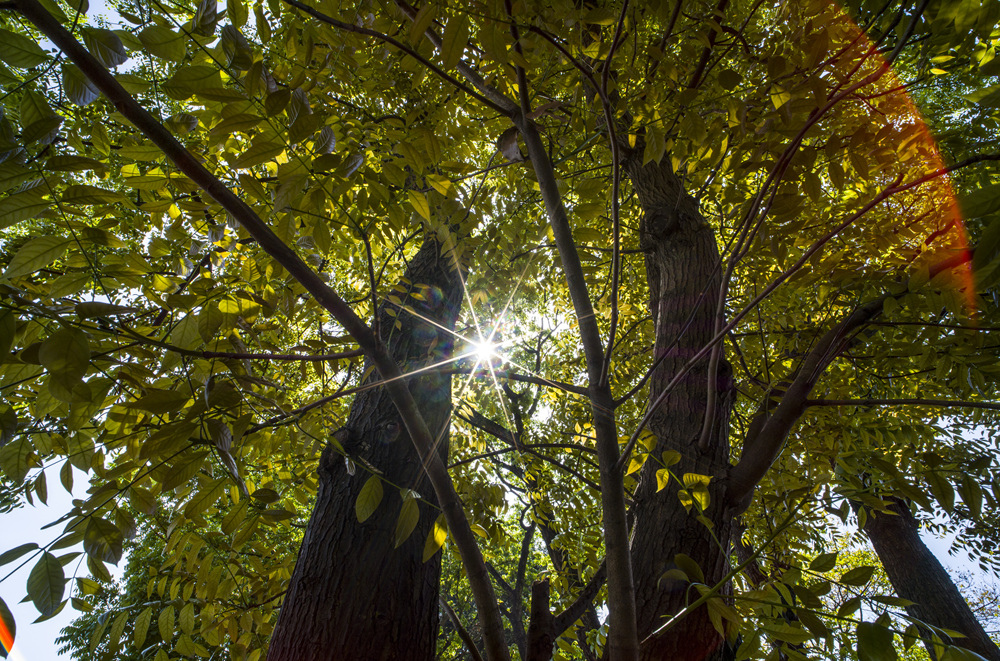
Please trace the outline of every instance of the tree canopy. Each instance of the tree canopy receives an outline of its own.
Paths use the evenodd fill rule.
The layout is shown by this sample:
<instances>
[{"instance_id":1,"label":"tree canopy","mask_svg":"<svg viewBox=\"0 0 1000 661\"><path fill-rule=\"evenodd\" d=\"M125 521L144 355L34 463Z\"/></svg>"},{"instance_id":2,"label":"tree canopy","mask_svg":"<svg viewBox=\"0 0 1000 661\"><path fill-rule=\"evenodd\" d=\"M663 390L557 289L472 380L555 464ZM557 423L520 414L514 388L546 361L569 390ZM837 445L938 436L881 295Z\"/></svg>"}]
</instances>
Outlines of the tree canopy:
<instances>
[{"instance_id":1,"label":"tree canopy","mask_svg":"<svg viewBox=\"0 0 1000 661\"><path fill-rule=\"evenodd\" d=\"M942 660L1000 656L972 615L956 588L919 542L919 525L948 529L986 571L1000 571L996 443L1000 264L997 108L1000 104L1000 3L994 0L708 1L406 0L114 0L103 17L83 0L0 1L0 389L0 468L16 489L44 501L55 473L68 491L82 470L89 484L48 543L1 550L0 566L31 565L26 594L45 618L70 605L91 613L66 634L75 652L103 659L322 659L356 650L361 658L614 659L893 658L919 640ZM893 590L865 590L876 568L837 555L845 535L870 536ZM133 558L122 591L112 591L107 565Z\"/></svg>"}]
</instances>

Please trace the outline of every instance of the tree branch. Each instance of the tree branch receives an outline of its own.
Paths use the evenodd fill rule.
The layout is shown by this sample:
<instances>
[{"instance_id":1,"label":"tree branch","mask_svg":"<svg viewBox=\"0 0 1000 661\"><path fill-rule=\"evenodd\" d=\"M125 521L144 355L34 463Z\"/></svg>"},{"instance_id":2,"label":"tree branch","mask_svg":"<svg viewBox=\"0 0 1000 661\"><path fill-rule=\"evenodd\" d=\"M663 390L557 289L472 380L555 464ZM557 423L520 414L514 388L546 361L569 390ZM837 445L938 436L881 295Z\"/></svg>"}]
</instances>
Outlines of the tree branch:
<instances>
[{"instance_id":1,"label":"tree branch","mask_svg":"<svg viewBox=\"0 0 1000 661\"><path fill-rule=\"evenodd\" d=\"M422 64L435 74L455 87L483 103L494 110L502 114L507 114L504 108L485 96L470 88L421 55L414 49L388 35L377 31L341 21L309 6L298 0L282 0L287 4L321 21L344 31L372 37L392 46L412 57Z\"/></svg>"},{"instance_id":2,"label":"tree branch","mask_svg":"<svg viewBox=\"0 0 1000 661\"><path fill-rule=\"evenodd\" d=\"M462 558L481 620L489 660L503 661L509 658L499 609L483 558L460 500L442 459L435 451L436 442L405 383L400 369L368 327L335 291L328 286L298 255L275 234L248 205L208 170L154 117L126 91L98 60L91 55L37 0L13 0L18 11L61 50L112 103L115 107L171 160L179 169L225 209L258 243L263 250L283 267L352 335L383 377L384 384L415 446L444 513L454 541Z\"/></svg>"},{"instance_id":3,"label":"tree branch","mask_svg":"<svg viewBox=\"0 0 1000 661\"><path fill-rule=\"evenodd\" d=\"M554 618L554 627L557 637L581 617L585 614L586 610L591 607L594 599L606 581L607 575L607 564L604 560L598 569L574 601Z\"/></svg>"},{"instance_id":4,"label":"tree branch","mask_svg":"<svg viewBox=\"0 0 1000 661\"><path fill-rule=\"evenodd\" d=\"M881 314L886 299L899 297L907 293L905 288L898 294L885 294L857 308L841 322L822 336L798 366L796 376L773 411L756 433L746 438L740 460L730 471L725 496L730 505L736 508L738 513L745 509L756 485L763 477L779 454L787 436L808 405L808 395L825 370L841 352L854 334ZM944 261L930 270L930 278L944 271L971 261L971 254L965 253Z\"/></svg>"},{"instance_id":5,"label":"tree branch","mask_svg":"<svg viewBox=\"0 0 1000 661\"><path fill-rule=\"evenodd\" d=\"M472 66L463 60L460 60L456 67L463 77L489 101L488 105L502 114L510 117L518 112L518 104L487 83ZM413 7L403 0L396 0L395 5L412 21L415 17L417 12ZM429 27L424 34L436 48L440 49L442 41L439 35ZM476 98L480 98L477 94Z\"/></svg>"},{"instance_id":6,"label":"tree branch","mask_svg":"<svg viewBox=\"0 0 1000 661\"><path fill-rule=\"evenodd\" d=\"M459 636L465 644L474 661L483 661L483 658L476 645L471 635L461 622L442 594L438 599L457 630Z\"/></svg>"},{"instance_id":7,"label":"tree branch","mask_svg":"<svg viewBox=\"0 0 1000 661\"><path fill-rule=\"evenodd\" d=\"M590 399L599 461L605 546L608 569L608 583L610 628L608 645L612 661L631 661L638 658L638 638L635 605L635 595L629 543L623 473L616 469L619 454L616 424L613 414L614 402L609 385L602 380L604 353L601 336L564 204L558 189L553 166L534 121L520 114L514 121L524 138L530 160L535 172L560 257L577 318L588 370ZM522 94L527 95L527 89L521 89Z\"/></svg>"},{"instance_id":8,"label":"tree branch","mask_svg":"<svg viewBox=\"0 0 1000 661\"><path fill-rule=\"evenodd\" d=\"M1000 410L1000 403L996 402L913 398L887 399L869 398L865 399L810 399L805 401L805 407L822 406L857 406L861 407L910 405L955 408L968 408L994 410Z\"/></svg>"}]
</instances>

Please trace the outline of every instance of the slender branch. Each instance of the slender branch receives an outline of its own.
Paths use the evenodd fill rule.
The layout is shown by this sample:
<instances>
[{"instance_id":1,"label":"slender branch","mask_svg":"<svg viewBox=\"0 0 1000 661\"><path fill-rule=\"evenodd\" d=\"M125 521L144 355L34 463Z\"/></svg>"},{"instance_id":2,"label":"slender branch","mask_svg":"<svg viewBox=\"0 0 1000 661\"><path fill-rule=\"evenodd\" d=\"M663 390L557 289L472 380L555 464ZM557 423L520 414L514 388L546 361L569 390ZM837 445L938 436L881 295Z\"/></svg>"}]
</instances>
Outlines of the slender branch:
<instances>
[{"instance_id":1,"label":"slender branch","mask_svg":"<svg viewBox=\"0 0 1000 661\"><path fill-rule=\"evenodd\" d=\"M637 426L622 452L618 463L619 469L623 470L638 439L649 420L683 376L708 354L712 353L715 347L743 318L804 265L813 255L838 234L881 202L898 193L911 189L956 170L979 162L1000 160L1000 154L984 154L971 157L953 165L943 167L904 184L898 179L892 184L884 189L863 207L817 241L804 252L803 256L781 274L748 303L732 320L718 331L712 339L687 362L661 392L656 400L648 407L645 415ZM943 261L932 269L932 274L961 266L971 261L971 254L965 253Z\"/></svg>"},{"instance_id":2,"label":"slender branch","mask_svg":"<svg viewBox=\"0 0 1000 661\"><path fill-rule=\"evenodd\" d=\"M321 21L344 31L372 37L392 46L412 57L438 76L457 88L488 106L501 114L507 114L506 109L458 80L421 55L414 49L388 35L377 31L341 21L303 3L298 0L282 0L287 4Z\"/></svg>"},{"instance_id":3,"label":"slender branch","mask_svg":"<svg viewBox=\"0 0 1000 661\"><path fill-rule=\"evenodd\" d=\"M688 86L689 90L697 88L701 81L704 74L718 35L718 31L714 27L709 31L708 43L704 49L694 72ZM728 4L728 0L720 0L713 13L716 16L720 16Z\"/></svg>"},{"instance_id":4,"label":"slender branch","mask_svg":"<svg viewBox=\"0 0 1000 661\"><path fill-rule=\"evenodd\" d=\"M582 616L592 605L594 599L606 581L607 575L607 564L604 560L598 569L574 601L555 617L554 626L557 636L567 629Z\"/></svg>"},{"instance_id":5,"label":"slender branch","mask_svg":"<svg viewBox=\"0 0 1000 661\"><path fill-rule=\"evenodd\" d=\"M610 50L601 71L601 85L599 89L612 155L612 183L611 216L613 237L610 292L611 302L609 333L601 374L601 384L609 383L610 376L610 365L614 348L619 315L619 293L621 266L621 234L620 211L621 161L621 146L618 141L612 106L608 94L608 84L612 59L619 44L628 8L628 0L624 0Z\"/></svg>"},{"instance_id":6,"label":"slender branch","mask_svg":"<svg viewBox=\"0 0 1000 661\"><path fill-rule=\"evenodd\" d=\"M470 633L464 626L450 605L442 595L439 600L443 608L456 628L459 636L465 644L474 661L483 661L483 658L474 641Z\"/></svg>"},{"instance_id":7,"label":"slender branch","mask_svg":"<svg viewBox=\"0 0 1000 661\"><path fill-rule=\"evenodd\" d=\"M588 370L590 398L599 461L605 547L608 566L608 590L610 631L608 640L609 656L612 661L632 661L638 658L638 639L634 585L629 544L623 474L615 468L618 457L618 440L615 420L612 414L614 403L609 386L600 379L605 356L600 333L566 210L559 192L553 167L536 125L527 117L522 115L515 118L515 124L522 134L537 179L556 244L577 318Z\"/></svg>"},{"instance_id":8,"label":"slender branch","mask_svg":"<svg viewBox=\"0 0 1000 661\"><path fill-rule=\"evenodd\" d=\"M972 408L977 409L1000 410L1000 403L962 400L955 400L912 398L889 399L867 398L865 399L808 399L804 402L806 407L821 406L858 406L862 407L911 405L956 408Z\"/></svg>"},{"instance_id":9,"label":"slender branch","mask_svg":"<svg viewBox=\"0 0 1000 661\"><path fill-rule=\"evenodd\" d=\"M257 241L261 248L295 278L355 339L383 377L387 392L397 409L439 500L454 541L462 558L483 626L483 633L490 661L501 661L509 658L499 608L479 546L442 458L435 451L435 440L402 376L402 372L370 329L338 294L265 224L255 212L196 158L154 117L126 91L99 61L95 58L36 0L15 0L18 11L59 48L112 103L115 107L152 142L188 177L217 202ZM361 30L350 25L352 31Z\"/></svg>"},{"instance_id":10,"label":"slender branch","mask_svg":"<svg viewBox=\"0 0 1000 661\"><path fill-rule=\"evenodd\" d=\"M920 4L915 10L903 34L893 50L885 59L885 66L888 67L893 64L909 40L913 33L919 20L930 3L930 0L921 0Z\"/></svg>"},{"instance_id":11,"label":"slender branch","mask_svg":"<svg viewBox=\"0 0 1000 661\"><path fill-rule=\"evenodd\" d=\"M796 376L773 411L756 433L745 440L743 452L738 463L730 470L726 492L727 501L739 510L745 509L755 488L779 454L787 436L806 408L809 394L824 371L843 350L848 342L858 330L867 325L882 313L885 300L906 294L906 289L897 294L884 294L858 307L841 322L822 336L798 366ZM930 277L949 269L966 264L971 260L971 254L965 253L944 261L930 270Z\"/></svg>"},{"instance_id":12,"label":"slender branch","mask_svg":"<svg viewBox=\"0 0 1000 661\"><path fill-rule=\"evenodd\" d=\"M513 101L486 82L478 72L464 60L460 60L456 67L465 79L486 98L491 102L490 106L507 116L512 116L519 111L518 104ZM417 10L403 0L396 0L395 4L411 21L415 18ZM441 49L442 39L429 27L424 34L436 48Z\"/></svg>"}]
</instances>

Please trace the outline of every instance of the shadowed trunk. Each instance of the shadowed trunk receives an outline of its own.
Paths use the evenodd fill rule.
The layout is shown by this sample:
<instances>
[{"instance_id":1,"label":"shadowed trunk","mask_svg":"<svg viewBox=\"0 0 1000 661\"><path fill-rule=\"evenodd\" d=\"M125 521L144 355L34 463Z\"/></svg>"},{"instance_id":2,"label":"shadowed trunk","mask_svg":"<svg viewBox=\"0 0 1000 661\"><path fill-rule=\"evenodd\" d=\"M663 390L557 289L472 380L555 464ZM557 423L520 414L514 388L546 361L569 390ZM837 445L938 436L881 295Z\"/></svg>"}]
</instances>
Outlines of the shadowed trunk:
<instances>
[{"instance_id":1,"label":"shadowed trunk","mask_svg":"<svg viewBox=\"0 0 1000 661\"><path fill-rule=\"evenodd\" d=\"M906 608L910 615L933 626L957 631L966 637L951 641L957 645L969 649L992 661L1000 661L1000 650L985 632L945 569L925 545L919 535L919 524L905 503L895 499L890 507L897 515L892 516L869 511L864 528L898 596L916 603Z\"/></svg>"},{"instance_id":2,"label":"shadowed trunk","mask_svg":"<svg viewBox=\"0 0 1000 661\"><path fill-rule=\"evenodd\" d=\"M267 656L269 661L328 661L345 659L431 661L434 657L439 615L438 605L440 553L425 563L422 558L425 541L439 513L432 488L426 480L420 460L385 389L375 388L359 393L352 404L348 420L336 436L357 469L350 475L343 456L329 445L320 459L318 495ZM453 328L461 301L461 282L450 258L441 256L440 244L428 239L407 267L405 284L394 292L411 309L449 329ZM452 335L391 303L383 303L379 311L382 339L406 373L437 361L452 352ZM439 453L447 455L449 417L451 409L451 381L449 375L429 374L408 382L431 431L440 437ZM402 489L412 489L420 494L418 523L405 542L395 549L395 532L403 503ZM375 470L380 476L384 495L373 515L360 524L355 509L360 491ZM380 378L372 373L369 382Z\"/></svg>"},{"instance_id":3,"label":"shadowed trunk","mask_svg":"<svg viewBox=\"0 0 1000 661\"><path fill-rule=\"evenodd\" d=\"M640 641L648 637L699 594L686 581L660 578L675 566L674 557L681 552L694 560L704 574L704 584L715 585L729 570L728 554L734 521L724 509L719 488L729 466L728 422L733 400L732 372L724 359L719 362L713 425L704 448L698 448L708 400L707 357L674 388L651 420L648 429L656 435L656 445L642 469L634 497L635 521L631 544ZM719 254L714 234L669 166L669 159L641 166L639 151L625 166L644 211L642 234L650 296L650 306L655 325L655 359L660 361L650 382L650 401L655 400L682 366L712 338L714 313L719 293ZM645 660L699 661L721 658L731 650L710 622L705 606L642 645L640 657ZM711 476L709 506L703 515L713 526L712 535L700 519L697 505L688 510L678 496L682 485L672 478L669 485L658 492L656 474L663 451L677 451L683 459L669 469L679 478L688 473Z\"/></svg>"}]
</instances>

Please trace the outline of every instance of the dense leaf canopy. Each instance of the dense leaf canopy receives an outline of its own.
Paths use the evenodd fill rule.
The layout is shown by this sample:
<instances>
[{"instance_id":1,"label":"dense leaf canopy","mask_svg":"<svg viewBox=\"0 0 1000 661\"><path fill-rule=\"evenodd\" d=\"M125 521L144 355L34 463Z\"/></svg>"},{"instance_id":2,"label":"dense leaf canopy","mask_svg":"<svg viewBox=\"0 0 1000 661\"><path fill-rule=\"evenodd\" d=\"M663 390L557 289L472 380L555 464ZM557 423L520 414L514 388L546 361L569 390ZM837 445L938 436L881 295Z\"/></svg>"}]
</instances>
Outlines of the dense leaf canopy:
<instances>
[{"instance_id":1,"label":"dense leaf canopy","mask_svg":"<svg viewBox=\"0 0 1000 661\"><path fill-rule=\"evenodd\" d=\"M451 358L398 365L403 374L428 369L454 374L448 475L491 573L520 655L532 579L548 577L554 610L571 605L609 556L611 574L594 599L595 612L616 612L605 464L598 402L613 407L611 450L621 452L621 497L631 513L640 475L679 503L710 540L727 486L749 478L729 515L759 577L741 557L721 594L690 589L743 659L770 655L888 658L894 631L910 647L920 634L897 595L861 591L872 572L831 555L838 542L899 497L930 525L951 531L984 569L997 571L999 482L995 445L1000 224L996 167L1000 1L834 2L825 1L467 2L240 0L119 0L101 13L71 0L0 2L0 388L0 469L42 502L56 473L67 490L85 472L89 487L46 546L16 548L1 559L33 566L26 592L44 617L72 605L102 611L71 631L74 649L104 658L263 657L317 489L317 463L328 442L363 488L351 516L362 522L393 501L396 547L414 531L425 494L389 480L343 442L351 396L390 377L369 343L317 288L326 286L378 339L409 332L430 356L440 330L420 318L442 292L403 275L425 241L462 277L464 292ZM638 174L654 167L670 173L664 195L679 207L685 190L714 238L714 278L679 304L675 338L663 336L652 279L649 194ZM684 348L670 375L711 366L705 428L726 438L726 466L764 461L758 473L697 470L645 426L660 403L688 392L652 376L673 344ZM425 558L444 552L443 594L480 643L468 555L454 544L455 522L442 513L421 545ZM557 634L556 658L585 658L606 644L609 623L583 619ZM809 369L817 370L787 430L761 441L754 423L766 421ZM119 598L101 587L130 544L143 550ZM678 554L664 578L712 586L699 562ZM93 56L82 61L33 16L46 12ZM683 339L700 305L711 310L706 342L691 348ZM450 619L438 644L445 659L461 647ZM135 115L137 107L175 143L175 154ZM112 100L94 72L95 63L121 86ZM732 381L729 403L712 403L719 378ZM838 327L850 330L818 358L816 351ZM247 228L247 216L259 218L269 237ZM598 361L586 328L596 323ZM710 432L683 442L704 447Z\"/></svg>"}]
</instances>

